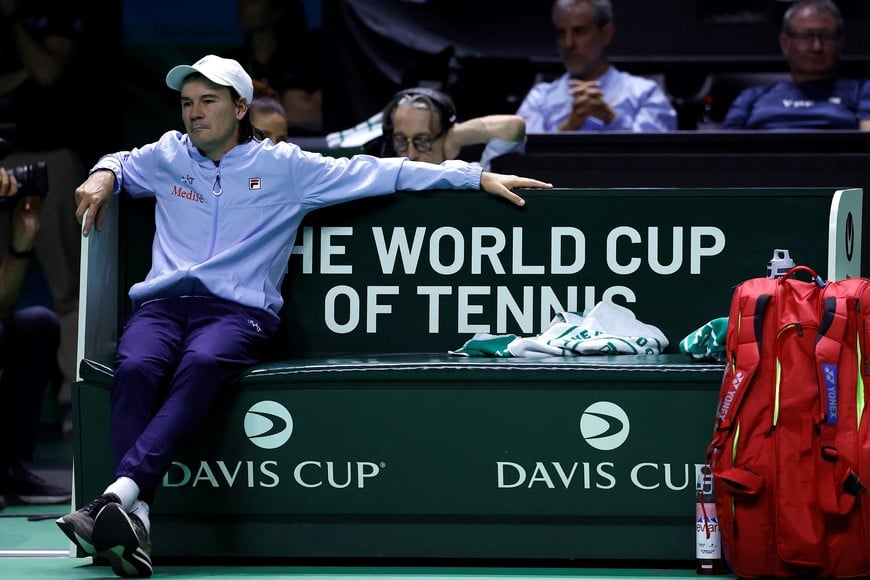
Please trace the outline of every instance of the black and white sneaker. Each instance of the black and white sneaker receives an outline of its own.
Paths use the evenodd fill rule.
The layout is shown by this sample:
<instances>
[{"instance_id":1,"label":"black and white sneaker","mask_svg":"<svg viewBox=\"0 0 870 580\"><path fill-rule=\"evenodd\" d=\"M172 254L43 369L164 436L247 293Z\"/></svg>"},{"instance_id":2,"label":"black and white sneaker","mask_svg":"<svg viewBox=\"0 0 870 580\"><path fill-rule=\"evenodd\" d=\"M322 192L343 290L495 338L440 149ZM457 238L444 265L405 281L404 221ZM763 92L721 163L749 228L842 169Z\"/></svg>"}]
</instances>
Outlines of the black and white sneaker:
<instances>
[{"instance_id":1,"label":"black and white sneaker","mask_svg":"<svg viewBox=\"0 0 870 580\"><path fill-rule=\"evenodd\" d=\"M96 555L97 551L94 546L93 536L94 524L97 514L107 505L117 504L120 508L120 499L117 495L110 493L101 496L80 509L57 519L56 523L68 538L87 554L92 556Z\"/></svg>"},{"instance_id":2,"label":"black and white sneaker","mask_svg":"<svg viewBox=\"0 0 870 580\"><path fill-rule=\"evenodd\" d=\"M153 571L150 555L151 551L151 542L149 533L138 516L126 512L120 504L109 503L98 514L94 524L93 539L97 555L108 559L115 574L121 577L147 578L151 576Z\"/></svg>"},{"instance_id":3,"label":"black and white sneaker","mask_svg":"<svg viewBox=\"0 0 870 580\"><path fill-rule=\"evenodd\" d=\"M71 497L70 489L51 484L27 469L21 464L17 462L0 471L0 495L4 496L7 505L34 504L56 504L70 501Z\"/></svg>"}]
</instances>

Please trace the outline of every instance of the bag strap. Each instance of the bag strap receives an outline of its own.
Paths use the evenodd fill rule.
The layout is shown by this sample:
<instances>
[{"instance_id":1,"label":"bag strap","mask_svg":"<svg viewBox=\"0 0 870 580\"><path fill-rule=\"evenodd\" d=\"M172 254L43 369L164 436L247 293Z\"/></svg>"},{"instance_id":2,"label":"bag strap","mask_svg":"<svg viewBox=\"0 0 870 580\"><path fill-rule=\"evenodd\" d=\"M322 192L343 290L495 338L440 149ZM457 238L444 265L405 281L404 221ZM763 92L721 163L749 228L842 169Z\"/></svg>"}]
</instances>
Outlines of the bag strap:
<instances>
[{"instance_id":1,"label":"bag strap","mask_svg":"<svg viewBox=\"0 0 870 580\"><path fill-rule=\"evenodd\" d=\"M836 445L836 438L838 418L838 399L839 359L846 332L848 316L846 298L828 297L824 299L823 313L815 348L815 358L820 400L821 415L817 419L820 437L820 450L822 459L818 473L818 494L821 507L825 513L835 515L846 515L853 509L858 491L862 486L848 461L839 455Z\"/></svg>"},{"instance_id":2,"label":"bag strap","mask_svg":"<svg viewBox=\"0 0 870 580\"><path fill-rule=\"evenodd\" d=\"M724 430L730 429L749 384L760 363L762 328L765 313L772 295L759 295L750 298L746 306L742 311L736 332L736 344L729 357L723 382L723 387L717 411L717 428Z\"/></svg>"},{"instance_id":3,"label":"bag strap","mask_svg":"<svg viewBox=\"0 0 870 580\"><path fill-rule=\"evenodd\" d=\"M745 468L731 468L724 470L716 476L716 482L717 489L727 491L733 495L758 495L766 485L761 475Z\"/></svg>"},{"instance_id":4,"label":"bag strap","mask_svg":"<svg viewBox=\"0 0 870 580\"><path fill-rule=\"evenodd\" d=\"M735 417L760 362L763 318L772 295L764 295L748 296L748 301L739 311L739 321L729 320L729 325L737 323L737 328L728 330L736 333L733 349L729 349L723 381L717 408L713 439L706 451L706 458L709 465L716 463L718 453L733 425Z\"/></svg>"},{"instance_id":5,"label":"bag strap","mask_svg":"<svg viewBox=\"0 0 870 580\"><path fill-rule=\"evenodd\" d=\"M799 272L804 272L810 275L813 283L817 284L820 288L824 288L826 284L824 280L810 267L802 265L796 265L784 274L778 281L780 285L786 283L784 282Z\"/></svg>"}]
</instances>

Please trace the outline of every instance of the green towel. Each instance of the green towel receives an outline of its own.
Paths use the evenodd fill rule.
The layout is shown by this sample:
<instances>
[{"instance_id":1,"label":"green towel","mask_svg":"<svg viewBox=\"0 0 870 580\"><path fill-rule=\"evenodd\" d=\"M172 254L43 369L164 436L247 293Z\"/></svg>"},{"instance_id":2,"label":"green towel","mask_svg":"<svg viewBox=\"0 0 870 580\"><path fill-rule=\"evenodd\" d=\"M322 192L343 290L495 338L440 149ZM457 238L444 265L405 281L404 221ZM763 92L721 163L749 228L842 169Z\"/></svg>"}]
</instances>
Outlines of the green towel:
<instances>
[{"instance_id":1,"label":"green towel","mask_svg":"<svg viewBox=\"0 0 870 580\"><path fill-rule=\"evenodd\" d=\"M512 353L508 350L508 346L517 336L512 334L500 335L495 335L482 333L478 333L468 340L458 349L453 351L449 351L449 355L468 357L513 357Z\"/></svg>"},{"instance_id":2,"label":"green towel","mask_svg":"<svg viewBox=\"0 0 870 580\"><path fill-rule=\"evenodd\" d=\"M680 352L691 355L695 360L712 360L724 363L726 356L725 343L728 317L721 317L712 320L688 335L680 341L679 346Z\"/></svg>"}]
</instances>

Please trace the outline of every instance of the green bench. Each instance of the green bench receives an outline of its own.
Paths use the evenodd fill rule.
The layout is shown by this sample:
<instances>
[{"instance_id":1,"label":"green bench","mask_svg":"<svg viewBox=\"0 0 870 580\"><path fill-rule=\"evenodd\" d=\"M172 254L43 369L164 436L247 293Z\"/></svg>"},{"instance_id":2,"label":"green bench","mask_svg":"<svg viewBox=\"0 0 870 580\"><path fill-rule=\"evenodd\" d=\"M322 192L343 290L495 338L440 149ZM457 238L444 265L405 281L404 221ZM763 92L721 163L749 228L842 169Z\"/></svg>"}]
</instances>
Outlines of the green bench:
<instances>
[{"instance_id":1,"label":"green bench","mask_svg":"<svg viewBox=\"0 0 870 580\"><path fill-rule=\"evenodd\" d=\"M706 189L560 190L527 193L523 210L475 192L401 193L320 210L305 218L284 284L284 321L275 358L253 367L221 393L209 418L167 473L152 511L155 559L276 558L370 558L693 561L696 474L710 436L722 365L695 361L677 351L677 341L712 318L726 315L732 288L743 279L763 275L774 248L787 248L796 259L834 276L855 275L860 260L861 190L809 189ZM121 319L130 310L125 291L148 271L153 205L124 198L112 208L104 230L87 238L83 250L79 379L74 390L75 503L79 506L101 492L112 476L108 424L111 364ZM604 298L629 307L642 321L658 326L672 343L665 354L497 359L448 356L475 332L537 334L557 310L583 310Z\"/></svg>"}]
</instances>

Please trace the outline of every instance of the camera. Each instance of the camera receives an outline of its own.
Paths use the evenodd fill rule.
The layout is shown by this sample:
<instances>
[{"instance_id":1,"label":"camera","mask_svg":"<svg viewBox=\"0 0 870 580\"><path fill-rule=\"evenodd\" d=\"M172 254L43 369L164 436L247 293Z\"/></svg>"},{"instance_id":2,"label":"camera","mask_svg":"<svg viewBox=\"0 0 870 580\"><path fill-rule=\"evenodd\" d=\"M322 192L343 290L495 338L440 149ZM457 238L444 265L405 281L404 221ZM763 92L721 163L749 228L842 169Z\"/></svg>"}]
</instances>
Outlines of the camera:
<instances>
[{"instance_id":1,"label":"camera","mask_svg":"<svg viewBox=\"0 0 870 580\"><path fill-rule=\"evenodd\" d=\"M47 164L43 160L39 162L18 166L11 169L7 167L7 172L12 173L19 185L19 195L45 197L48 192L48 185Z\"/></svg>"},{"instance_id":2,"label":"camera","mask_svg":"<svg viewBox=\"0 0 870 580\"><path fill-rule=\"evenodd\" d=\"M14 176L19 186L18 196L10 197L0 197L0 211L10 208L19 196L28 196L45 197L48 192L48 180L47 165L45 161L40 161L5 169ZM4 158L11 150L11 145L6 139L0 138L0 159Z\"/></svg>"}]
</instances>

